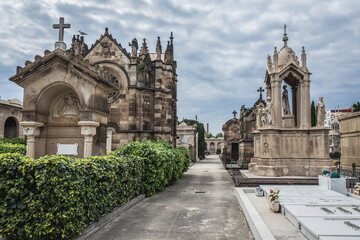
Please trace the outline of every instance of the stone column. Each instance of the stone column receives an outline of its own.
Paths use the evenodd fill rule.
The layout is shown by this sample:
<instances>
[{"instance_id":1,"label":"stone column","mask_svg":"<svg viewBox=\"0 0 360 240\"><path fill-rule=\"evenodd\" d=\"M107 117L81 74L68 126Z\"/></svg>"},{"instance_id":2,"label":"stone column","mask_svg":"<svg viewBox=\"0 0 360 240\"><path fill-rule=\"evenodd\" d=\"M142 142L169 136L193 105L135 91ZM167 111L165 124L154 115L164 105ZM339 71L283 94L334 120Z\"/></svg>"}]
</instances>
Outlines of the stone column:
<instances>
[{"instance_id":1,"label":"stone column","mask_svg":"<svg viewBox=\"0 0 360 240\"><path fill-rule=\"evenodd\" d=\"M301 83L301 123L300 127L303 128L308 128L311 126L310 123L310 81L307 75L304 79Z\"/></svg>"},{"instance_id":2,"label":"stone column","mask_svg":"<svg viewBox=\"0 0 360 240\"><path fill-rule=\"evenodd\" d=\"M112 128L107 128L107 132L105 133L107 133L106 144L106 153L107 153L111 152L112 148L112 135L113 131Z\"/></svg>"},{"instance_id":3,"label":"stone column","mask_svg":"<svg viewBox=\"0 0 360 240\"><path fill-rule=\"evenodd\" d=\"M100 125L98 122L92 121L79 121L78 124L81 128L81 133L84 137L84 157L87 157L92 156L92 150L93 140L93 136L96 135L96 128Z\"/></svg>"},{"instance_id":4,"label":"stone column","mask_svg":"<svg viewBox=\"0 0 360 240\"><path fill-rule=\"evenodd\" d=\"M271 101L272 101L273 114L272 119L272 125L275 127L281 127L282 125L282 116L281 97L281 82L277 74L275 74L273 79L271 81L272 97Z\"/></svg>"},{"instance_id":5,"label":"stone column","mask_svg":"<svg viewBox=\"0 0 360 240\"><path fill-rule=\"evenodd\" d=\"M25 122L20 122L20 124L23 128L23 132L24 134L27 138L27 150L26 155L32 158L35 158L36 148L36 139L35 139L40 133L40 127L41 127L45 124L38 122L27 122L23 121Z\"/></svg>"}]
</instances>

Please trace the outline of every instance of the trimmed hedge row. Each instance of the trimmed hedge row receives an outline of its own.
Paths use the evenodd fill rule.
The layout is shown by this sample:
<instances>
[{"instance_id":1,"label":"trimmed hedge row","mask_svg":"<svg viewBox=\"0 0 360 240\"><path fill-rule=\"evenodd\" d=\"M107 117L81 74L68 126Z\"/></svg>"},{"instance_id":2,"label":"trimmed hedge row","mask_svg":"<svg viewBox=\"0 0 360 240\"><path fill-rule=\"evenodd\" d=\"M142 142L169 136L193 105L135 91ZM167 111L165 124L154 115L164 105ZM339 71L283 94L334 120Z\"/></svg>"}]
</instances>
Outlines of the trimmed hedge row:
<instances>
[{"instance_id":1,"label":"trimmed hedge row","mask_svg":"<svg viewBox=\"0 0 360 240\"><path fill-rule=\"evenodd\" d=\"M145 193L149 196L175 181L186 171L190 163L190 156L188 151L183 148L176 149L172 146L160 141L156 142L145 141L141 142L135 141L122 149L112 152L105 156L101 156L78 159L61 156L46 156L35 160L18 153L0 154L0 234L8 239L69 239L80 233L90 223L98 220L102 215L111 211L117 206L128 201L140 193Z\"/></svg>"},{"instance_id":2,"label":"trimmed hedge row","mask_svg":"<svg viewBox=\"0 0 360 240\"><path fill-rule=\"evenodd\" d=\"M145 159L145 164L146 168L143 179L143 192L148 196L154 195L158 191L162 191L164 187L173 183L188 169L191 159L189 151L185 147L174 148L173 145L167 144L164 140L160 139L156 143L149 140L145 140L141 142L137 141L132 142L123 148L119 150L118 154L125 155L133 155L141 157Z\"/></svg>"},{"instance_id":3,"label":"trimmed hedge row","mask_svg":"<svg viewBox=\"0 0 360 240\"><path fill-rule=\"evenodd\" d=\"M23 138L0 138L0 143L4 143L19 144L25 145L27 144L27 140Z\"/></svg>"},{"instance_id":4,"label":"trimmed hedge row","mask_svg":"<svg viewBox=\"0 0 360 240\"><path fill-rule=\"evenodd\" d=\"M0 143L0 154L9 153L19 153L23 155L27 154L26 153L26 150L27 146L23 144L4 143L3 143Z\"/></svg>"}]
</instances>

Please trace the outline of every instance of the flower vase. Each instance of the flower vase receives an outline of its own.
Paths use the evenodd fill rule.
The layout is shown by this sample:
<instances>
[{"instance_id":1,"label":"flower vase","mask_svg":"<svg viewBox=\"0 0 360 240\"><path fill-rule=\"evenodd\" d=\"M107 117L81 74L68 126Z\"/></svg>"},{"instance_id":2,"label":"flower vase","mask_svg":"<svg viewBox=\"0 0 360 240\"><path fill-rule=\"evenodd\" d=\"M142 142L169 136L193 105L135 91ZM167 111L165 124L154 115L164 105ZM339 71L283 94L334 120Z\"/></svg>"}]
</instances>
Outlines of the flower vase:
<instances>
[{"instance_id":1,"label":"flower vase","mask_svg":"<svg viewBox=\"0 0 360 240\"><path fill-rule=\"evenodd\" d=\"M271 210L272 208L273 212L279 212L280 208L280 203L278 202L270 202Z\"/></svg>"}]
</instances>

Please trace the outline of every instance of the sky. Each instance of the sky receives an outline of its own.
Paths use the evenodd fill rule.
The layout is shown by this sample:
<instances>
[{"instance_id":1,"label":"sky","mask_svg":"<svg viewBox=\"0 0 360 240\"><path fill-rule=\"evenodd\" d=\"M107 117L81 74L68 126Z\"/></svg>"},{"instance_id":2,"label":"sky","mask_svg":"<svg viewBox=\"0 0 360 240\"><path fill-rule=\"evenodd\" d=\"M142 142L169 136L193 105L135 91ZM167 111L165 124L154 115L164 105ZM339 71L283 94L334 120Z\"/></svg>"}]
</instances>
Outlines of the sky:
<instances>
[{"instance_id":1,"label":"sky","mask_svg":"<svg viewBox=\"0 0 360 240\"><path fill-rule=\"evenodd\" d=\"M279 50L283 45L283 25L287 24L288 44L300 58L303 45L307 54L307 66L311 74L311 99L316 103L319 96L323 96L326 110L349 107L355 102L360 101L359 93L360 87L360 1L346 0L228 0L224 1L212 0L92 0L48 0L40 1L0 0L0 95L2 99L18 98L22 100L23 89L7 79L16 73L16 66L24 66L25 61L29 60L33 61L35 55L42 55L45 49L53 50L58 37L58 30L53 29L52 25L59 22L59 17L65 17L65 23L71 23L71 29L65 29L64 41L70 46L72 36L80 30L88 34L84 39L90 47L104 32L105 27L109 27L109 32L129 51L128 42L135 37L139 40L146 38L150 52L155 52L157 36L161 37L164 50L171 31L174 33L174 55L177 62L178 86L178 119L194 119L196 114L200 122L209 124L211 133L215 134L222 131L222 125L233 116L232 112L236 110L239 114L241 106L251 107L259 96L256 90L261 86L265 88L264 81L268 53L272 56L275 45Z\"/></svg>"}]
</instances>

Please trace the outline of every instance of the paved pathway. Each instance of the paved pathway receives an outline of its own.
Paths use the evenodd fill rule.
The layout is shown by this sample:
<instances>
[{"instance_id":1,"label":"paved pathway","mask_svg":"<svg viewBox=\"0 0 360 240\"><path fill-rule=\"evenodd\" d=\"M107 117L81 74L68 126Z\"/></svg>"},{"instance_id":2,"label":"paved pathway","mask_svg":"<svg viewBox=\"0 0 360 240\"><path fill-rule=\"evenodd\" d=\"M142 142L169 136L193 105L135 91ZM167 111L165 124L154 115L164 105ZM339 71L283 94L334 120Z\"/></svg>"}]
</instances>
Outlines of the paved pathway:
<instances>
[{"instance_id":1,"label":"paved pathway","mask_svg":"<svg viewBox=\"0 0 360 240\"><path fill-rule=\"evenodd\" d=\"M172 186L166 188L165 192L157 193L154 197L147 198L132 208L121 215L90 238L91 240L104 239L108 240L113 239L190 239L204 239L208 240L213 239L252 239L251 234L234 192L233 182L228 174L224 169L217 155L211 155L190 168L186 174Z\"/></svg>"}]
</instances>

